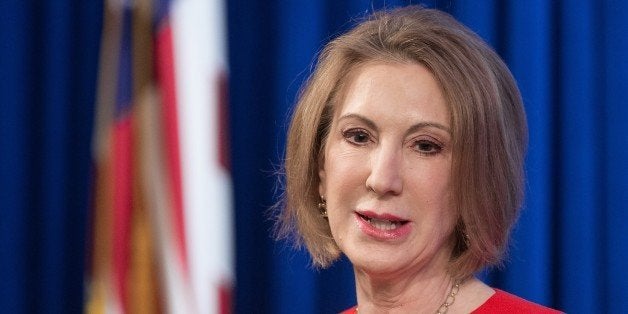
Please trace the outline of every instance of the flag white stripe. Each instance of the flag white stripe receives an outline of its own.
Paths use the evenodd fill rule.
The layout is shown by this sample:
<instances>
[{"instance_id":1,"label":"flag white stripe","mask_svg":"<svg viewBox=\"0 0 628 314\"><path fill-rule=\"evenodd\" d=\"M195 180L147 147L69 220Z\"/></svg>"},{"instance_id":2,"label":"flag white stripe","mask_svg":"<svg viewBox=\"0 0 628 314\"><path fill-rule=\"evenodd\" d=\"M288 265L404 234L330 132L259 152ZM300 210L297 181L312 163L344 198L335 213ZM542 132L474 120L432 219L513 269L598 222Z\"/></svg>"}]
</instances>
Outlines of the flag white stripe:
<instances>
[{"instance_id":1,"label":"flag white stripe","mask_svg":"<svg viewBox=\"0 0 628 314\"><path fill-rule=\"evenodd\" d=\"M215 313L219 310L217 286L226 281L231 281L233 277L233 268L231 229L231 187L229 175L219 166L218 155L218 101L219 97L218 82L218 74L226 69L223 9L221 1L211 0L180 0L175 2L171 12L171 22L173 33L175 68L179 125L183 196L186 232L186 238L190 276L199 313Z\"/></svg>"}]
</instances>

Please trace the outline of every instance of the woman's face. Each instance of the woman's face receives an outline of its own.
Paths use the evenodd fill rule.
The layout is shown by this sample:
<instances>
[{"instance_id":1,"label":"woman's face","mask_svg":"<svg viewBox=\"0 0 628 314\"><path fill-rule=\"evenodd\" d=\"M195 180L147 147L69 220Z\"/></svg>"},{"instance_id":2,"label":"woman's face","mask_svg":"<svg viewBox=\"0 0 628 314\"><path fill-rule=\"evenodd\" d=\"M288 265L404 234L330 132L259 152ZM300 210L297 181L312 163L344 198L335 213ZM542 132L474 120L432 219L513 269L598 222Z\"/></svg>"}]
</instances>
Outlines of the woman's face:
<instances>
[{"instance_id":1,"label":"woman's face","mask_svg":"<svg viewBox=\"0 0 628 314\"><path fill-rule=\"evenodd\" d=\"M452 247L449 240L457 218L452 207L450 174L451 170L451 140L448 109L438 84L431 73L424 66L413 63L370 63L357 70L348 86L343 100L336 109L324 151L324 161L319 171L320 180L319 192L326 200L330 227L335 241L357 269L373 275L387 276L401 275L429 269L441 271L446 267Z\"/></svg>"}]
</instances>

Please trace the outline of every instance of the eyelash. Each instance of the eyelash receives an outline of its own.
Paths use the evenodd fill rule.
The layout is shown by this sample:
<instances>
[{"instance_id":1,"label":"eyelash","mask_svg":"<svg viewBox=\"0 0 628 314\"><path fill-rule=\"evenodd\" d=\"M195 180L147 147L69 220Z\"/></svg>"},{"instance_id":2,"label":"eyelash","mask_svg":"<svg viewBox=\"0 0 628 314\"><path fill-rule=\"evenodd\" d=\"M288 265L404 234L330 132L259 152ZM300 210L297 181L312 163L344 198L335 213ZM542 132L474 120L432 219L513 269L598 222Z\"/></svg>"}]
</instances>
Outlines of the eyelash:
<instances>
[{"instance_id":1,"label":"eyelash","mask_svg":"<svg viewBox=\"0 0 628 314\"><path fill-rule=\"evenodd\" d=\"M435 141L424 139L420 139L413 142L412 147L420 154L424 156L429 156L434 155L439 153L443 150L443 146ZM366 144L371 141L371 136L369 132L363 129L350 129L342 132L342 136L350 143L354 145L362 146ZM356 136L360 136L363 137L359 140L356 140ZM424 146L429 145L429 148Z\"/></svg>"},{"instance_id":2,"label":"eyelash","mask_svg":"<svg viewBox=\"0 0 628 314\"><path fill-rule=\"evenodd\" d=\"M343 137L348 141L353 144L356 145L363 145L367 143L367 142L371 140L371 136L370 135L366 130L362 129L349 129L349 130L342 132ZM364 136L364 141L356 141L355 138L357 136Z\"/></svg>"},{"instance_id":3,"label":"eyelash","mask_svg":"<svg viewBox=\"0 0 628 314\"><path fill-rule=\"evenodd\" d=\"M419 153L425 156L429 156L434 155L440 153L443 149L442 145L439 144L433 141L422 139L421 139L414 142L413 145ZM425 151L419 147L423 145L430 145L429 149L432 149L429 151Z\"/></svg>"}]
</instances>

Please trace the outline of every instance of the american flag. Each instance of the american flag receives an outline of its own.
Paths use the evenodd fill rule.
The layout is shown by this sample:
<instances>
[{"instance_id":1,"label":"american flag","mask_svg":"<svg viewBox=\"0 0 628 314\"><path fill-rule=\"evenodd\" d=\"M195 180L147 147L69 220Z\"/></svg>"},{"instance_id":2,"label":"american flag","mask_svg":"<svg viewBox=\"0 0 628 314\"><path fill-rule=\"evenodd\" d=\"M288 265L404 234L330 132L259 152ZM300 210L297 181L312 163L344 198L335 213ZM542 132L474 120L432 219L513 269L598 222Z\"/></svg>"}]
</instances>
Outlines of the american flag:
<instances>
[{"instance_id":1,"label":"american flag","mask_svg":"<svg viewBox=\"0 0 628 314\"><path fill-rule=\"evenodd\" d=\"M230 299L233 283L233 258L231 188L229 172L226 82L225 24L223 3L215 0L118 0L105 3L93 154L95 173L89 268L86 278L86 313L231 313Z\"/></svg>"}]
</instances>

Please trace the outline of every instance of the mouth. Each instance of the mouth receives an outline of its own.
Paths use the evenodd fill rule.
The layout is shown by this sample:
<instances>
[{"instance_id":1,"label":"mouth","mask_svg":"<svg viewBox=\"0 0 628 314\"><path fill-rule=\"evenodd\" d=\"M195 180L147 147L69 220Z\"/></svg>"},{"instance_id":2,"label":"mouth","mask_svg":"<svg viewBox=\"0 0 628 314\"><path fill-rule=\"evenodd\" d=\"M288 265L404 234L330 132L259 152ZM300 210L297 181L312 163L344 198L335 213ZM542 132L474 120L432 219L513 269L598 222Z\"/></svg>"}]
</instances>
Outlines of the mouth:
<instances>
[{"instance_id":1,"label":"mouth","mask_svg":"<svg viewBox=\"0 0 628 314\"><path fill-rule=\"evenodd\" d=\"M410 221L388 214L380 215L370 212L356 212L357 216L363 221L369 224L373 227L378 230L384 231L393 231L403 226Z\"/></svg>"}]
</instances>

